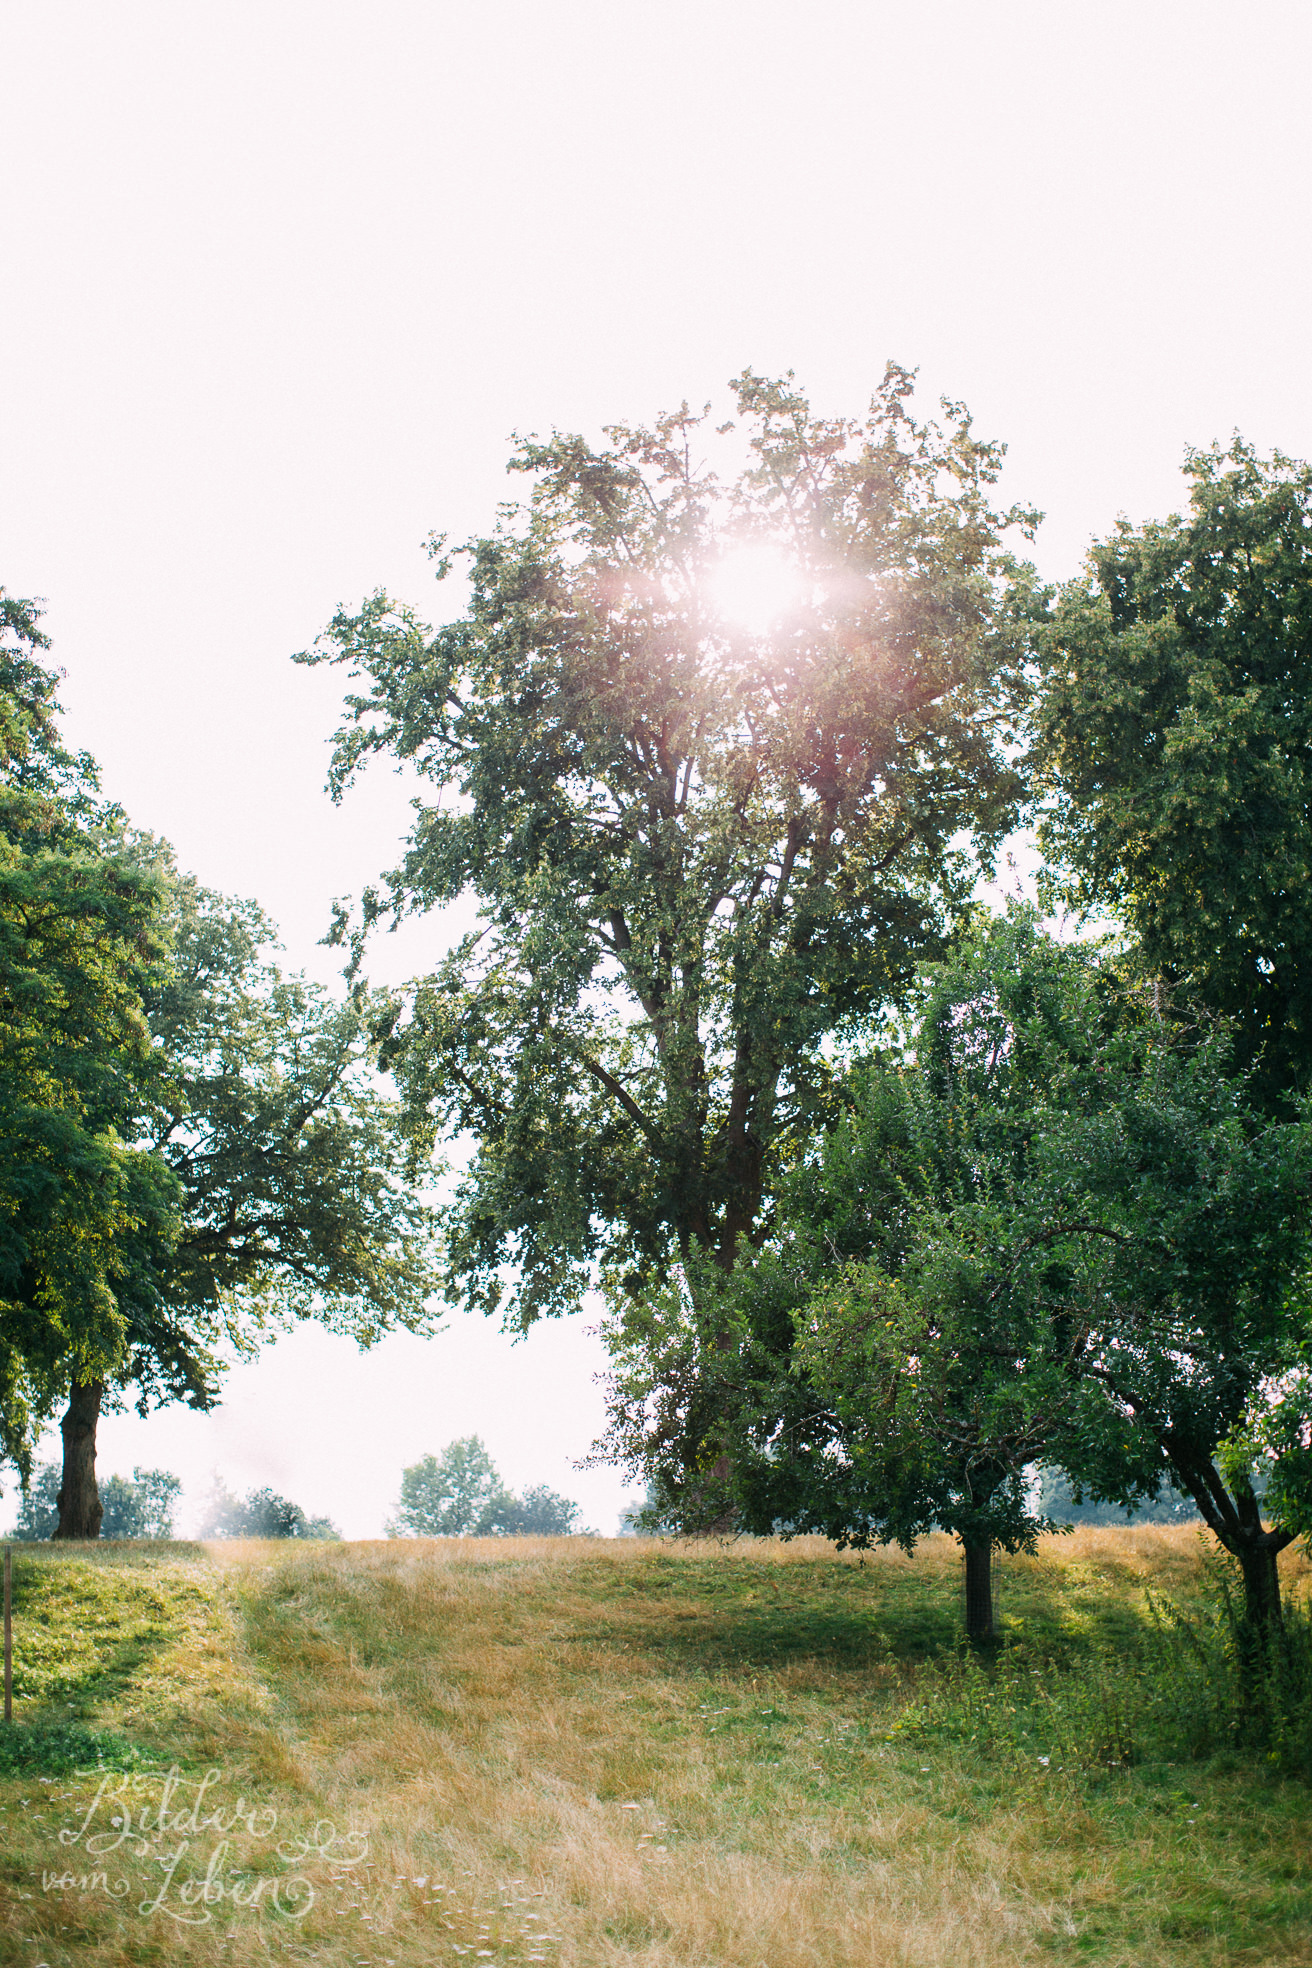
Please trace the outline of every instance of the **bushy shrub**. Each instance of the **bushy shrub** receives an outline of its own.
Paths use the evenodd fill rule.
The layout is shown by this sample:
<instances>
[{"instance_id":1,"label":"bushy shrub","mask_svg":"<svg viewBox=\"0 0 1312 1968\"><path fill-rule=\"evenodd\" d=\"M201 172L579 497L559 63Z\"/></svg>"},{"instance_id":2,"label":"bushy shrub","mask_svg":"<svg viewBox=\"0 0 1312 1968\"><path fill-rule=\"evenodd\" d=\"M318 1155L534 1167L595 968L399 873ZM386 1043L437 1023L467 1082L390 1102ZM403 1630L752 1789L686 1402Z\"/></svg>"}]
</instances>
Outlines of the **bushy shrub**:
<instances>
[{"instance_id":1,"label":"bushy shrub","mask_svg":"<svg viewBox=\"0 0 1312 1968\"><path fill-rule=\"evenodd\" d=\"M1270 1634L1257 1631L1247 1617L1242 1577L1237 1562L1226 1553L1213 1551L1206 1555L1207 1592L1202 1610L1188 1613L1166 1599L1150 1599L1155 1617L1159 1663L1155 1692L1159 1726L1181 1753L1199 1756L1229 1749L1262 1751L1270 1763L1289 1773L1312 1776L1312 1609L1305 1600L1285 1605L1280 1623Z\"/></svg>"},{"instance_id":2,"label":"bushy shrub","mask_svg":"<svg viewBox=\"0 0 1312 1968\"><path fill-rule=\"evenodd\" d=\"M954 1742L1020 1776L1113 1770L1144 1761L1187 1762L1229 1752L1256 1755L1286 1773L1312 1777L1312 1613L1304 1603L1286 1607L1282 1627L1269 1644L1247 1623L1240 1569L1227 1553L1211 1553L1206 1560L1206 1587L1201 1607L1187 1611L1164 1599L1149 1597L1152 1621L1143 1649L1059 1663L1019 1646L1004 1646L992 1660L965 1648L938 1666L919 1669L907 1685L907 1699L885 1731L889 1740Z\"/></svg>"}]
</instances>

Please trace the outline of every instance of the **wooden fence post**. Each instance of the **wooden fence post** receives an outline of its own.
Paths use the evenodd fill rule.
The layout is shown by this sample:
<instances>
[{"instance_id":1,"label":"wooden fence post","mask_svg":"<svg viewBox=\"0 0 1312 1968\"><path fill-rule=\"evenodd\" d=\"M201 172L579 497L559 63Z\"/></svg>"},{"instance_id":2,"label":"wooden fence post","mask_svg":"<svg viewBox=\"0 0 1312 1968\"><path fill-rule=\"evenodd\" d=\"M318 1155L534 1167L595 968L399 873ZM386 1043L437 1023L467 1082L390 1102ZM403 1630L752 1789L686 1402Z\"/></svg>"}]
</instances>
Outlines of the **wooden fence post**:
<instances>
[{"instance_id":1,"label":"wooden fence post","mask_svg":"<svg viewBox=\"0 0 1312 1968\"><path fill-rule=\"evenodd\" d=\"M12 1650L11 1585L12 1559L11 1547L6 1546L4 1552L3 1575L4 1713L5 1724L12 1724Z\"/></svg>"}]
</instances>

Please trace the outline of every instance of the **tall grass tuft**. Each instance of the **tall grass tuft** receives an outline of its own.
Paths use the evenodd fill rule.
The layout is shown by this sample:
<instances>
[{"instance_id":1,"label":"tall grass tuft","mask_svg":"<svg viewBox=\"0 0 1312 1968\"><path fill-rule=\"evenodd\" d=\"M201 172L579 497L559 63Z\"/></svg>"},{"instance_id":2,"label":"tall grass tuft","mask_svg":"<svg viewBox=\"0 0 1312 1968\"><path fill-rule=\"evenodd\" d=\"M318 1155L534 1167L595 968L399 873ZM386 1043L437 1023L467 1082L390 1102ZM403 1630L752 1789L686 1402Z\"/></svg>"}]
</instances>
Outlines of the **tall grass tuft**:
<instances>
[{"instance_id":1,"label":"tall grass tuft","mask_svg":"<svg viewBox=\"0 0 1312 1968\"><path fill-rule=\"evenodd\" d=\"M1205 1586L1200 1605L1189 1611L1149 1591L1147 1597L1154 1624L1154 1702L1158 1732L1181 1754L1195 1758L1226 1751L1261 1752L1284 1774L1312 1777L1312 1612L1306 1599L1286 1605L1282 1626L1267 1640L1255 1632L1246 1614L1241 1573L1235 1560L1225 1553L1207 1550L1203 1560Z\"/></svg>"},{"instance_id":2,"label":"tall grass tuft","mask_svg":"<svg viewBox=\"0 0 1312 1968\"><path fill-rule=\"evenodd\" d=\"M901 1739L950 1745L1014 1774L1117 1770L1145 1761L1196 1761L1223 1753L1260 1754L1284 1775L1312 1777L1312 1612L1304 1599L1286 1607L1282 1630L1265 1646L1246 1618L1240 1568L1227 1554L1208 1551L1203 1555L1203 1591L1189 1609L1160 1593L1146 1592L1151 1621L1140 1652L1104 1650L1073 1663L1038 1657L1024 1643L1005 1646L990 1660L963 1646L946 1660L917 1670L904 1681L905 1701L885 1732L888 1742Z\"/></svg>"},{"instance_id":3,"label":"tall grass tuft","mask_svg":"<svg viewBox=\"0 0 1312 1968\"><path fill-rule=\"evenodd\" d=\"M885 1733L888 1741L906 1739L958 1749L989 1764L1000 1764L1012 1774L1121 1769L1141 1760L1145 1746L1145 1718L1152 1705L1152 1678L1145 1664L1107 1655L1082 1662L1077 1674L1068 1665L1035 1658L1028 1648L1017 1646L1003 1650L991 1665L964 1647L947 1661L918 1671L906 1704Z\"/></svg>"}]
</instances>

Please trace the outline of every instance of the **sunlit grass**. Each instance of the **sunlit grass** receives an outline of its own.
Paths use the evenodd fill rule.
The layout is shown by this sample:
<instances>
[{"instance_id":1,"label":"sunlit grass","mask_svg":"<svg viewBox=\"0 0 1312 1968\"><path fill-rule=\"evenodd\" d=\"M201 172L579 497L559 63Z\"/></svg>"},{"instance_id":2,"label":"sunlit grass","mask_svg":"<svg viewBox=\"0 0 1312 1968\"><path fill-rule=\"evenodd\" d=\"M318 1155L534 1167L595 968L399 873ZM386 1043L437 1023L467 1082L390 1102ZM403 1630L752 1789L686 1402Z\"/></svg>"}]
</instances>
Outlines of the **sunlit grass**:
<instances>
[{"instance_id":1,"label":"sunlit grass","mask_svg":"<svg viewBox=\"0 0 1312 1968\"><path fill-rule=\"evenodd\" d=\"M1003 1565L998 1599L1007 1644L997 1665L974 1666L959 1653L960 1558L946 1539L860 1561L810 1540L728 1547L566 1539L260 1547L30 1556L17 1633L77 1629L69 1671L23 1701L31 1720L55 1701L199 1782L208 1763L224 1770L218 1795L277 1813L277 1840L240 1828L235 1844L253 1907L221 1902L201 1927L137 1910L157 1859L139 1860L129 1903L75 1887L42 1893L42 1871L66 1864L57 1835L95 1793L91 1780L0 1783L10 1833L3 1879L3 1960L30 1964L253 1961L270 1952L347 1968L470 1960L670 1968L987 1968L1045 1958L1105 1964L1287 1963L1312 1961L1309 1791L1234 1753L1203 1764L1168 1758L1144 1737L1126 1765L1096 1749L1104 1707L1152 1643L1145 1586L1188 1605L1199 1590L1199 1542L1192 1530L1088 1529ZM292 1869L311 1881L316 1899L302 1918L284 1918L268 1895ZM318 1844L291 1869L275 1844L304 1842L319 1824ZM95 1676L96 1648L136 1668ZM102 1624L122 1605L123 1632Z\"/></svg>"}]
</instances>

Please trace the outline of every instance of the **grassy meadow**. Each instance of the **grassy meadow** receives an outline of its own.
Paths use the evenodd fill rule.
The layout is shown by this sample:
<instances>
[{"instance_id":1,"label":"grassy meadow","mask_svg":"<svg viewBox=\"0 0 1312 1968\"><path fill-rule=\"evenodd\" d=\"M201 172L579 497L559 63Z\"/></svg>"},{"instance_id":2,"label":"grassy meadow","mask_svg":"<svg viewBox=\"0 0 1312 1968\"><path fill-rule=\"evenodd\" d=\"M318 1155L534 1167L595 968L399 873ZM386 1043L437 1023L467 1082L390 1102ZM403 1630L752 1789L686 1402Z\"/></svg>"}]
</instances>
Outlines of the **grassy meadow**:
<instances>
[{"instance_id":1,"label":"grassy meadow","mask_svg":"<svg viewBox=\"0 0 1312 1968\"><path fill-rule=\"evenodd\" d=\"M588 1968L986 1968L1029 1961L1119 1966L1312 1963L1312 1786L1299 1774L1200 1723L1170 1606L1203 1616L1203 1546L1192 1528L1084 1529L998 1566L1003 1645L982 1661L960 1649L960 1561L948 1539L932 1539L914 1555L838 1556L817 1540L720 1546L575 1539L15 1548L15 1728L0 1740L0 1958L4 1964L242 1964L280 1958L358 1968L483 1961ZM1305 1559L1286 1556L1286 1589L1296 1601L1312 1581Z\"/></svg>"}]
</instances>

